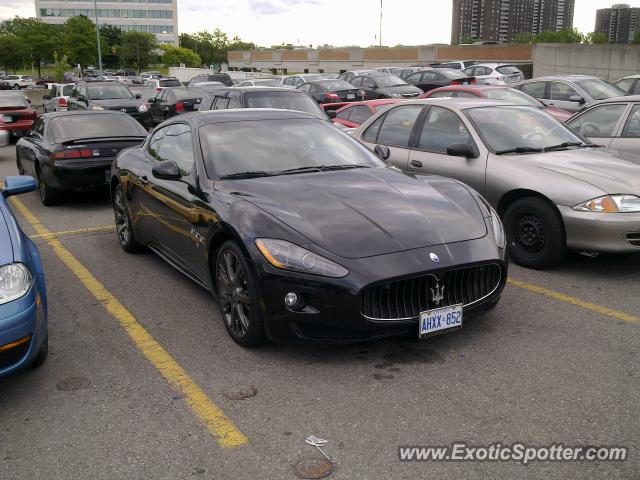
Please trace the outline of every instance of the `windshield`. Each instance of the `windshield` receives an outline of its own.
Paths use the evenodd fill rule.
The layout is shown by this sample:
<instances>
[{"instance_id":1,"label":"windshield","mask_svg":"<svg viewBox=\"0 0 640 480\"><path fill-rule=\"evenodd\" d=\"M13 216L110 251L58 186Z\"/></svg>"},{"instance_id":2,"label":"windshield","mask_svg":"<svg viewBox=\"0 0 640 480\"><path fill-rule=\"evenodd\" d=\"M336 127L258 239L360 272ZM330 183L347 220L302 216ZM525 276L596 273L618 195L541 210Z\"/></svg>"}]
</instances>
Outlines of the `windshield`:
<instances>
[{"instance_id":1,"label":"windshield","mask_svg":"<svg viewBox=\"0 0 640 480\"><path fill-rule=\"evenodd\" d=\"M251 92L245 93L246 104L247 108L265 108L286 109L306 112L320 117L326 120L326 114L311 97L301 92L296 91L286 92Z\"/></svg>"},{"instance_id":2,"label":"windshield","mask_svg":"<svg viewBox=\"0 0 640 480\"><path fill-rule=\"evenodd\" d=\"M68 115L51 118L52 137L57 141L62 141L75 138L125 137L138 136L145 137L147 134L146 130L134 119L128 115L96 113L89 116L85 115Z\"/></svg>"},{"instance_id":3,"label":"windshield","mask_svg":"<svg viewBox=\"0 0 640 480\"><path fill-rule=\"evenodd\" d=\"M524 106L494 106L466 109L465 113L471 120L488 147L495 153L501 151L521 148L526 149L542 149L569 142L583 144L582 140L562 124L547 114L537 109Z\"/></svg>"},{"instance_id":4,"label":"windshield","mask_svg":"<svg viewBox=\"0 0 640 480\"><path fill-rule=\"evenodd\" d=\"M261 171L272 173L288 169L304 167L346 165L356 165L372 167L385 165L355 140L341 132L328 122L311 119L284 119L278 120L247 121L224 123L219 123L202 126L199 131L201 145L209 174L222 176L248 172Z\"/></svg>"},{"instance_id":5,"label":"windshield","mask_svg":"<svg viewBox=\"0 0 640 480\"><path fill-rule=\"evenodd\" d=\"M168 80L160 80L159 85L163 87L180 87L183 85L182 84L179 80L175 79L170 79Z\"/></svg>"},{"instance_id":6,"label":"windshield","mask_svg":"<svg viewBox=\"0 0 640 480\"><path fill-rule=\"evenodd\" d=\"M527 94L511 88L501 88L499 89L488 89L484 91L484 96L489 99L504 100L524 105L530 105L539 108L545 108L545 105Z\"/></svg>"},{"instance_id":7,"label":"windshield","mask_svg":"<svg viewBox=\"0 0 640 480\"><path fill-rule=\"evenodd\" d=\"M173 90L173 92L177 100L192 99L196 99L204 97L205 91L199 88L193 87L189 88L186 87L182 88L177 88Z\"/></svg>"},{"instance_id":8,"label":"windshield","mask_svg":"<svg viewBox=\"0 0 640 480\"><path fill-rule=\"evenodd\" d=\"M87 88L88 92L88 98L92 100L126 99L130 99L134 98L129 89L122 85L114 84L108 85L90 86Z\"/></svg>"},{"instance_id":9,"label":"windshield","mask_svg":"<svg viewBox=\"0 0 640 480\"><path fill-rule=\"evenodd\" d=\"M405 85L408 83L395 75L385 75L381 76L377 76L373 77L376 84L380 87L389 87L401 85Z\"/></svg>"},{"instance_id":10,"label":"windshield","mask_svg":"<svg viewBox=\"0 0 640 480\"><path fill-rule=\"evenodd\" d=\"M17 96L12 96L6 95L8 96L0 96L0 108L6 109L9 108L24 108L29 106L26 101L23 97Z\"/></svg>"},{"instance_id":11,"label":"windshield","mask_svg":"<svg viewBox=\"0 0 640 480\"><path fill-rule=\"evenodd\" d=\"M64 85L62 89L62 95L66 96L70 96L75 86L73 85Z\"/></svg>"},{"instance_id":12,"label":"windshield","mask_svg":"<svg viewBox=\"0 0 640 480\"><path fill-rule=\"evenodd\" d=\"M495 70L504 75L519 74L522 72L514 66L498 66Z\"/></svg>"},{"instance_id":13,"label":"windshield","mask_svg":"<svg viewBox=\"0 0 640 480\"><path fill-rule=\"evenodd\" d=\"M626 96L626 92L617 87L599 79L589 79L585 80L579 80L574 82L579 86L592 98L595 100L600 100L622 96Z\"/></svg>"},{"instance_id":14,"label":"windshield","mask_svg":"<svg viewBox=\"0 0 640 480\"><path fill-rule=\"evenodd\" d=\"M356 88L353 85L345 81L339 80L327 80L325 81L317 82L318 85L330 91L335 91L352 89Z\"/></svg>"},{"instance_id":15,"label":"windshield","mask_svg":"<svg viewBox=\"0 0 640 480\"><path fill-rule=\"evenodd\" d=\"M452 79L463 78L467 76L466 74L458 70L443 68L444 69L439 69L438 72L448 79Z\"/></svg>"}]
</instances>

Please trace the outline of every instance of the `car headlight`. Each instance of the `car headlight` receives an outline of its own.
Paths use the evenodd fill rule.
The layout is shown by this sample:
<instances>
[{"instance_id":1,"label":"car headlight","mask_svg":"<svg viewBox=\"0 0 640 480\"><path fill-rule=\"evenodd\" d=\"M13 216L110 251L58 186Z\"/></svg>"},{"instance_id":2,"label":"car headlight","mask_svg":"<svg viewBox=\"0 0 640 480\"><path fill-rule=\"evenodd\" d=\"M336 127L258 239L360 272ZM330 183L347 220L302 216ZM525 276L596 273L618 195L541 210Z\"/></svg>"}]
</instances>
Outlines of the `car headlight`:
<instances>
[{"instance_id":1,"label":"car headlight","mask_svg":"<svg viewBox=\"0 0 640 480\"><path fill-rule=\"evenodd\" d=\"M501 220L498 215L496 211L491 207L487 205L490 211L490 215L487 219L491 225L493 230L495 240L499 248L504 249L506 245L506 238L503 226Z\"/></svg>"},{"instance_id":2,"label":"car headlight","mask_svg":"<svg viewBox=\"0 0 640 480\"><path fill-rule=\"evenodd\" d=\"M255 240L256 245L262 254L269 263L276 268L329 277L338 278L346 276L349 272L347 269L323 257L294 244L284 240L270 239L263 238Z\"/></svg>"},{"instance_id":3,"label":"car headlight","mask_svg":"<svg viewBox=\"0 0 640 480\"><path fill-rule=\"evenodd\" d=\"M104 110L104 107L93 105L95 106L91 106L90 110Z\"/></svg>"},{"instance_id":4,"label":"car headlight","mask_svg":"<svg viewBox=\"0 0 640 480\"><path fill-rule=\"evenodd\" d=\"M614 195L608 195L589 200L585 202L573 206L572 209L578 211L616 213L625 213L640 212L640 196L624 194L618 194Z\"/></svg>"},{"instance_id":5,"label":"car headlight","mask_svg":"<svg viewBox=\"0 0 640 480\"><path fill-rule=\"evenodd\" d=\"M17 299L25 295L31 286L33 280L33 276L27 267L21 263L12 263L0 267L0 305Z\"/></svg>"},{"instance_id":6,"label":"car headlight","mask_svg":"<svg viewBox=\"0 0 640 480\"><path fill-rule=\"evenodd\" d=\"M144 113L148 111L148 109L146 105L144 104L142 104L138 106L138 111L142 113Z\"/></svg>"}]
</instances>

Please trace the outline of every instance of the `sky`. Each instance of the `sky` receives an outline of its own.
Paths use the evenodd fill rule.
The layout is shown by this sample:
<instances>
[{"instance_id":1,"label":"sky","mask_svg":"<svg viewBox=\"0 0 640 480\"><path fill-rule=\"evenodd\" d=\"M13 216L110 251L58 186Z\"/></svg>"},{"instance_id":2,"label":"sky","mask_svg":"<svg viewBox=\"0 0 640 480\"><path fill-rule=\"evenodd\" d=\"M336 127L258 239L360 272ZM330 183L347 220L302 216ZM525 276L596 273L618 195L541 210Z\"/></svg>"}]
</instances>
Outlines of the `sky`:
<instances>
[{"instance_id":1,"label":"sky","mask_svg":"<svg viewBox=\"0 0 640 480\"><path fill-rule=\"evenodd\" d=\"M287 43L302 45L368 46L379 44L378 36L380 15L380 0L178 0L179 31L188 33L219 28L232 36L237 35L244 40L265 46ZM410 45L437 43L449 43L451 27L451 0L383 0L382 43L391 46L399 44ZM576 0L574 20L574 26L584 33L592 31L594 27L596 9L610 7L617 0ZM10 18L16 15L26 17L35 15L34 0L0 0L0 19ZM632 7L640 7L640 0L627 0Z\"/></svg>"}]
</instances>

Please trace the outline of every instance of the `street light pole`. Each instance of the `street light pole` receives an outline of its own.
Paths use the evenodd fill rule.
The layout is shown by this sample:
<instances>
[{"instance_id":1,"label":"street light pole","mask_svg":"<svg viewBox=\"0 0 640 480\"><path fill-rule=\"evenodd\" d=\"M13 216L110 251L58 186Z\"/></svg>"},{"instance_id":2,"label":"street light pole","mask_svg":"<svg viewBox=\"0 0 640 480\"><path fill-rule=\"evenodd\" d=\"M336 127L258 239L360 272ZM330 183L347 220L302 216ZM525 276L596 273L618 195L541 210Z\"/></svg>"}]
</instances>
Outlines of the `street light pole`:
<instances>
[{"instance_id":1,"label":"street light pole","mask_svg":"<svg viewBox=\"0 0 640 480\"><path fill-rule=\"evenodd\" d=\"M100 38L97 9L97 0L93 0L94 6L94 15L96 27L96 36L97 46L98 58L99 70L101 75L103 74L102 69L101 45Z\"/></svg>"},{"instance_id":2,"label":"street light pole","mask_svg":"<svg viewBox=\"0 0 640 480\"><path fill-rule=\"evenodd\" d=\"M380 0L380 11L379 30L379 45L381 48L382 44L382 16L383 0Z\"/></svg>"}]
</instances>

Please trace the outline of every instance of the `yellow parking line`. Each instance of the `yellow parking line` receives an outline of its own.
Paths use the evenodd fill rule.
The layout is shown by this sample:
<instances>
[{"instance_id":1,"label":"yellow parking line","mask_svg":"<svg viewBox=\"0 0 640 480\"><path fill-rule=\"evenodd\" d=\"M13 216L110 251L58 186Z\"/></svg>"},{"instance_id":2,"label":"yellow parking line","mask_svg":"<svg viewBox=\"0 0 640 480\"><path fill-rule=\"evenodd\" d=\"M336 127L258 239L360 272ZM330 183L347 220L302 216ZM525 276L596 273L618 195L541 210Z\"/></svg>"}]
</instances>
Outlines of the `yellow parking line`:
<instances>
[{"instance_id":1,"label":"yellow parking line","mask_svg":"<svg viewBox=\"0 0 640 480\"><path fill-rule=\"evenodd\" d=\"M105 308L111 315L117 319L135 344L172 387L185 395L187 403L213 436L217 438L219 445L226 448L237 447L248 443L248 439L207 396L188 374L119 301L75 258L71 252L64 247L26 206L21 200L12 197L13 203L38 234L42 236L62 261Z\"/></svg>"},{"instance_id":2,"label":"yellow parking line","mask_svg":"<svg viewBox=\"0 0 640 480\"><path fill-rule=\"evenodd\" d=\"M636 323L640 322L640 317L614 310L604 306L584 301L578 298L564 294L559 292L511 278L509 278L508 283L523 289L544 295L560 301L574 305L579 307L629 323Z\"/></svg>"},{"instance_id":3,"label":"yellow parking line","mask_svg":"<svg viewBox=\"0 0 640 480\"><path fill-rule=\"evenodd\" d=\"M109 232L115 230L115 225L110 226L90 227L81 229L60 231L54 232L44 233L32 235L30 237L31 239L42 238L46 239L51 238L56 238L61 236L70 235L92 233Z\"/></svg>"}]
</instances>

